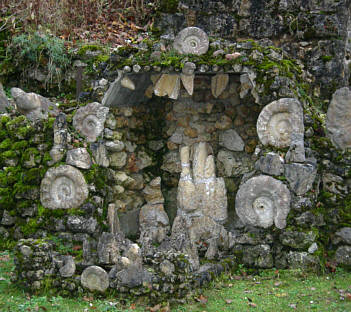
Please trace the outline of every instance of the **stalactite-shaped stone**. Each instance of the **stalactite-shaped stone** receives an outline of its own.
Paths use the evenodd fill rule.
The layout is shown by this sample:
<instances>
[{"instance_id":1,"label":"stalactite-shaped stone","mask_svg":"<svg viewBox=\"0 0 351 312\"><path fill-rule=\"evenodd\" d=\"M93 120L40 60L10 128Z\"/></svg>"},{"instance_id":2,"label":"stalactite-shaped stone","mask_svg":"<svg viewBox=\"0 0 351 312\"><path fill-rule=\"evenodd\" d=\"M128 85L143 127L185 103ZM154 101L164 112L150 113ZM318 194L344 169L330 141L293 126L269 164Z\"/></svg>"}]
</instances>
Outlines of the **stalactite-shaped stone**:
<instances>
[{"instance_id":1,"label":"stalactite-shaped stone","mask_svg":"<svg viewBox=\"0 0 351 312\"><path fill-rule=\"evenodd\" d=\"M211 80L211 89L212 93L215 98L219 97L221 95L228 85L229 79L229 75L227 74L218 74L214 76L213 76Z\"/></svg>"}]
</instances>

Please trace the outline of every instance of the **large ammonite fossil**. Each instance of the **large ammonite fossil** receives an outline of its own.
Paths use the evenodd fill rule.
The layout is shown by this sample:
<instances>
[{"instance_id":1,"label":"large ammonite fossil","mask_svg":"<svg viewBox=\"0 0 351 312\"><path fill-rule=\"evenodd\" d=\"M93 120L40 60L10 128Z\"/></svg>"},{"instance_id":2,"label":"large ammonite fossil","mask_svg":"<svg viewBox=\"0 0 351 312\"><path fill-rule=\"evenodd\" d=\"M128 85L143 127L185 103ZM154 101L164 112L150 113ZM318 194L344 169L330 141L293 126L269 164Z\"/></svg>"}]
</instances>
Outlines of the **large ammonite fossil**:
<instances>
[{"instance_id":1,"label":"large ammonite fossil","mask_svg":"<svg viewBox=\"0 0 351 312\"><path fill-rule=\"evenodd\" d=\"M235 205L236 213L244 224L249 225L266 228L270 227L274 223L277 228L285 228L286 224L286 218L290 210L290 201L291 199L290 192L285 184L269 176L262 175L260 176L251 178L240 187L236 196Z\"/></svg>"},{"instance_id":2,"label":"large ammonite fossil","mask_svg":"<svg viewBox=\"0 0 351 312\"><path fill-rule=\"evenodd\" d=\"M293 98L283 98L269 104L262 109L257 121L257 131L259 138L263 145L269 145L280 148L289 147L291 142L291 137L293 133L304 135L303 112L300 102Z\"/></svg>"},{"instance_id":3,"label":"large ammonite fossil","mask_svg":"<svg viewBox=\"0 0 351 312\"><path fill-rule=\"evenodd\" d=\"M97 138L102 132L104 128L104 124L109 110L109 108L101 105L100 103L95 102L86 105L86 106L79 108L73 118L73 125L78 132L82 135L90 142L95 142Z\"/></svg>"},{"instance_id":4,"label":"large ammonite fossil","mask_svg":"<svg viewBox=\"0 0 351 312\"><path fill-rule=\"evenodd\" d=\"M187 27L178 33L174 41L173 47L181 54L193 54L200 55L204 54L208 51L209 45L209 40L207 35L204 31L199 28L195 27Z\"/></svg>"},{"instance_id":5,"label":"large ammonite fossil","mask_svg":"<svg viewBox=\"0 0 351 312\"><path fill-rule=\"evenodd\" d=\"M78 169L68 165L62 165L55 168L50 168L46 173L44 178L41 183L40 195L41 197L41 202L44 207L54 209L66 209L79 207L88 197L88 188L83 175Z\"/></svg>"},{"instance_id":6,"label":"large ammonite fossil","mask_svg":"<svg viewBox=\"0 0 351 312\"><path fill-rule=\"evenodd\" d=\"M327 128L327 135L331 140L334 146L343 150L351 147L351 91L347 86L338 90L334 93L327 112L326 126Z\"/></svg>"}]
</instances>

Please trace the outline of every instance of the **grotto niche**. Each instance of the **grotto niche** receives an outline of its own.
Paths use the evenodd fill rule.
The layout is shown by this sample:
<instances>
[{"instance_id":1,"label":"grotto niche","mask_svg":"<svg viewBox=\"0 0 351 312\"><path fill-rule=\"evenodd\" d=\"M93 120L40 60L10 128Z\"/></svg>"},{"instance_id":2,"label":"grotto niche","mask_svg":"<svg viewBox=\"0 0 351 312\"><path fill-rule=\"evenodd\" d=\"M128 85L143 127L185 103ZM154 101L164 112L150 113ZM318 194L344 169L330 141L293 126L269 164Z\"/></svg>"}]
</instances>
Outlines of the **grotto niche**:
<instances>
[{"instance_id":1,"label":"grotto niche","mask_svg":"<svg viewBox=\"0 0 351 312\"><path fill-rule=\"evenodd\" d=\"M99 103L94 102L78 108L74 113L56 113L52 129L54 138L46 171L40 187L41 214L48 217L49 223L40 218L44 233L52 233L64 242L73 241L82 246L78 257L60 254L52 240L21 240L16 247L18 279L36 289L42 289L45 280L50 278L58 290L107 292L108 288L137 295L151 293L156 297L161 293L180 298L190 290L210 280L212 276L235 267L241 263L251 267L261 268L306 266L314 269L318 268L316 236L311 232L294 231L289 216L299 203L316 200L311 193L317 174L317 160L305 151L303 106L295 92L300 69L274 49L251 41L231 44L236 49L230 53L215 52L214 60L222 57L226 65L208 64L201 59L208 51L210 44L207 36L201 29L190 27L181 31L172 44L178 54L180 67L140 65L136 62L119 68ZM29 272L38 270L39 266L44 273L38 278L31 278ZM273 70L267 70L267 63L277 67ZM198 63L188 55L200 56ZM305 244L296 246L302 240Z\"/></svg>"}]
</instances>

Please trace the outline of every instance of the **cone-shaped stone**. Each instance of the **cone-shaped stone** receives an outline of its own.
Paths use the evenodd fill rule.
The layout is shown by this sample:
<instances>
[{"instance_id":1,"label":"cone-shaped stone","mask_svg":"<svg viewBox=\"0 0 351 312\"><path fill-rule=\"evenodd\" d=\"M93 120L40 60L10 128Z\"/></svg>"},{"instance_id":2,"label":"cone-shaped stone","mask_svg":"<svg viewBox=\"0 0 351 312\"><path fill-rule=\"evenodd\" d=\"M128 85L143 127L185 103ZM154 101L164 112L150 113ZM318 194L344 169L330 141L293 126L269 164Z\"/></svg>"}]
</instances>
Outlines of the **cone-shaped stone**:
<instances>
[{"instance_id":1,"label":"cone-shaped stone","mask_svg":"<svg viewBox=\"0 0 351 312\"><path fill-rule=\"evenodd\" d=\"M123 77L122 81L121 79L121 84L122 86L131 90L135 90L135 85L133 81L129 78L127 77Z\"/></svg>"},{"instance_id":2,"label":"cone-shaped stone","mask_svg":"<svg viewBox=\"0 0 351 312\"><path fill-rule=\"evenodd\" d=\"M155 86L154 91L155 95L160 96L164 96L168 95L170 99L176 99L179 97L180 85L180 79L179 75L165 74L163 74L157 82Z\"/></svg>"},{"instance_id":3,"label":"cone-shaped stone","mask_svg":"<svg viewBox=\"0 0 351 312\"><path fill-rule=\"evenodd\" d=\"M180 76L184 87L188 93L189 95L193 95L194 83L194 81L195 75L189 75L181 74Z\"/></svg>"},{"instance_id":4,"label":"cone-shaped stone","mask_svg":"<svg viewBox=\"0 0 351 312\"><path fill-rule=\"evenodd\" d=\"M222 93L226 88L228 84L229 80L229 75L227 74L218 74L213 77L212 76L211 85L211 90L214 97L216 98L222 94Z\"/></svg>"}]
</instances>

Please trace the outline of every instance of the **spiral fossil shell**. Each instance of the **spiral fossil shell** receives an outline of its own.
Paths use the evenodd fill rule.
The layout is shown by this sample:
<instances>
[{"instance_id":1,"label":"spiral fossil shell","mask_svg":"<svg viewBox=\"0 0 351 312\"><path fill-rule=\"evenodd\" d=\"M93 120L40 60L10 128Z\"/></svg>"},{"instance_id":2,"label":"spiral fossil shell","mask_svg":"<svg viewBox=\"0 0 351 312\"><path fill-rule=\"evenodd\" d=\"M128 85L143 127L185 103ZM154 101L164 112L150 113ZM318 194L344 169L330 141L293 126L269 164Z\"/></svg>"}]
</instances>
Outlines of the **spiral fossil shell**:
<instances>
[{"instance_id":1,"label":"spiral fossil shell","mask_svg":"<svg viewBox=\"0 0 351 312\"><path fill-rule=\"evenodd\" d=\"M173 47L181 54L193 54L200 55L204 54L208 51L209 45L209 40L207 35L204 31L199 28L195 27L187 27L178 33L174 41Z\"/></svg>"},{"instance_id":2,"label":"spiral fossil shell","mask_svg":"<svg viewBox=\"0 0 351 312\"><path fill-rule=\"evenodd\" d=\"M291 98L283 98L269 104L262 109L257 121L257 131L259 138L263 145L270 145L275 147L282 148L290 146L292 133L303 135L304 131L303 116L302 106L298 100Z\"/></svg>"},{"instance_id":3,"label":"spiral fossil shell","mask_svg":"<svg viewBox=\"0 0 351 312\"><path fill-rule=\"evenodd\" d=\"M54 209L67 209L79 207L88 197L88 188L83 175L78 169L68 165L62 165L55 168L50 168L46 173L44 178L41 183L40 195L41 197L41 202L44 207Z\"/></svg>"},{"instance_id":4,"label":"spiral fossil shell","mask_svg":"<svg viewBox=\"0 0 351 312\"><path fill-rule=\"evenodd\" d=\"M240 187L236 196L235 205L236 213L244 224L249 225L266 228L270 227L274 223L277 228L285 228L286 224L286 218L290 210L290 201L291 199L290 192L284 183L269 176L262 175L260 176L251 178Z\"/></svg>"},{"instance_id":5,"label":"spiral fossil shell","mask_svg":"<svg viewBox=\"0 0 351 312\"><path fill-rule=\"evenodd\" d=\"M97 138L102 132L104 128L104 125L109 108L106 107L96 102L88 104L87 105L78 109L76 113L73 118L73 125L78 132L82 135L90 142L95 142Z\"/></svg>"}]
</instances>

